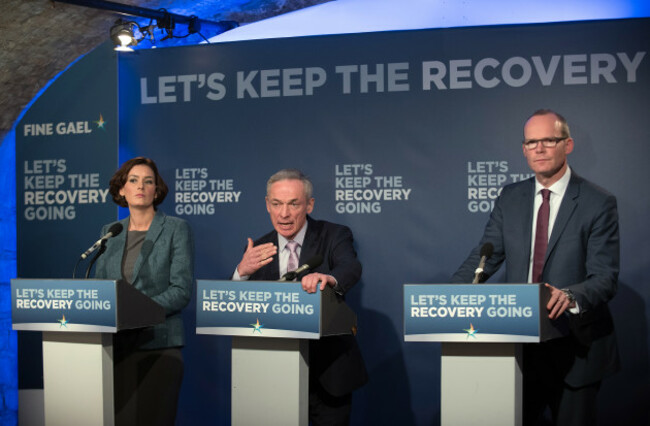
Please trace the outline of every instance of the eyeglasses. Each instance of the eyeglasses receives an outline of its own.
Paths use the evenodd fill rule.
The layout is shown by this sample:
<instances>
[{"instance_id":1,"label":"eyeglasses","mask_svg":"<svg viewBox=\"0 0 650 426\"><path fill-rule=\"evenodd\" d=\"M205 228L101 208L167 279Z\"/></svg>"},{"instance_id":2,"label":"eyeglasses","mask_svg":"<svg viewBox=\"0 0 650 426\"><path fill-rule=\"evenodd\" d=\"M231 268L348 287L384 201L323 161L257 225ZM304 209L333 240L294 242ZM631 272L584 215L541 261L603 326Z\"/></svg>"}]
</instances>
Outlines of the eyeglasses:
<instances>
[{"instance_id":1,"label":"eyeglasses","mask_svg":"<svg viewBox=\"0 0 650 426\"><path fill-rule=\"evenodd\" d=\"M532 150L536 148L541 141L543 147L548 148L553 148L560 142L568 138L566 137L557 137L555 138L547 138L532 140L524 140L523 143L524 147L528 150Z\"/></svg>"}]
</instances>

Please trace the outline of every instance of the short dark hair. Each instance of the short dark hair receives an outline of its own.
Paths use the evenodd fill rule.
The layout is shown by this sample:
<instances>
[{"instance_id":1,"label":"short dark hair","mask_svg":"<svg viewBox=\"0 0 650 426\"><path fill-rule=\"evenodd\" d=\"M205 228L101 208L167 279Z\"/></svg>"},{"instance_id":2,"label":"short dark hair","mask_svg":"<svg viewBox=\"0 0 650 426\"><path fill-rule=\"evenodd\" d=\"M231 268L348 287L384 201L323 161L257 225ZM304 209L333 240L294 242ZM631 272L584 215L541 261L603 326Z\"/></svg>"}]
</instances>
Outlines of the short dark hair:
<instances>
[{"instance_id":1,"label":"short dark hair","mask_svg":"<svg viewBox=\"0 0 650 426\"><path fill-rule=\"evenodd\" d=\"M567 138L571 138L569 126L567 120L560 114L550 109L539 109L532 114L526 121L527 122L532 118L536 116L550 115L554 115L556 118L556 125L558 125L562 137Z\"/></svg>"},{"instance_id":2,"label":"short dark hair","mask_svg":"<svg viewBox=\"0 0 650 426\"><path fill-rule=\"evenodd\" d=\"M123 163L121 167L116 171L110 180L109 185L109 191L115 203L122 207L128 207L128 205L125 198L119 193L126 183L130 172L133 167L139 165L146 165L153 171L155 179L156 191L153 203L154 207L162 203L169 191L168 187L160 175L154 161L145 157L135 157Z\"/></svg>"}]
</instances>

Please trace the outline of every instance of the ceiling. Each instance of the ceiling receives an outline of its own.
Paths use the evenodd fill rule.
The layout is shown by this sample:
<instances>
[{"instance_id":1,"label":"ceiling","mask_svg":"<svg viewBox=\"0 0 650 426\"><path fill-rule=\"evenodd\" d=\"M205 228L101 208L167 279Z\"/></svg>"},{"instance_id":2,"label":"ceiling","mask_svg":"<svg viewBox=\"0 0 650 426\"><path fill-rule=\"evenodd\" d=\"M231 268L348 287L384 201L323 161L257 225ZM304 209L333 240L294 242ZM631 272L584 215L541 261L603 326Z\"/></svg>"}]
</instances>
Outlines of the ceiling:
<instances>
[{"instance_id":1,"label":"ceiling","mask_svg":"<svg viewBox=\"0 0 650 426\"><path fill-rule=\"evenodd\" d=\"M120 16L114 12L47 0L2 0L2 11L0 15L0 141L7 134L23 109L48 82L77 58L88 52L108 39L110 28ZM116 0L112 3L121 3L156 10L164 8L173 13L186 16L195 15L202 19L211 21L232 20L246 24L325 2L330 0L202 0L198 1L182 0ZM204 40L196 33L182 40L183 44L195 44ZM208 38L214 35L208 26L201 31ZM156 43L163 47L174 43L170 41ZM178 31L185 29L178 25Z\"/></svg>"}]
</instances>

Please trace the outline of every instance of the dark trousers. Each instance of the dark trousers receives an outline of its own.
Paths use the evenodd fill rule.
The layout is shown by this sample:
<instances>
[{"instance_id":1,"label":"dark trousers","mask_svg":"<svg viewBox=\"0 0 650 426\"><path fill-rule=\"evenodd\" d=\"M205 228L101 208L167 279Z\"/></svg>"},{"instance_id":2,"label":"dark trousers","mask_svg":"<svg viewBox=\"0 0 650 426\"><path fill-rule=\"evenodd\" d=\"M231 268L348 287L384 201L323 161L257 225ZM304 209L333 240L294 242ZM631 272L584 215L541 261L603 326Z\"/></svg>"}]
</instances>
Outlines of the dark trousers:
<instances>
[{"instance_id":1,"label":"dark trousers","mask_svg":"<svg viewBox=\"0 0 650 426\"><path fill-rule=\"evenodd\" d=\"M345 426L349 425L350 421L352 398L352 394L348 394L340 397L336 397L331 395L324 390L317 380L311 380L309 394L309 418L311 426Z\"/></svg>"},{"instance_id":2,"label":"dark trousers","mask_svg":"<svg viewBox=\"0 0 650 426\"><path fill-rule=\"evenodd\" d=\"M175 422L178 398L182 381L184 367L182 353L180 348L169 348L154 350L131 350L116 342L114 349L114 376L115 424L119 426L128 425L166 425L173 426Z\"/></svg>"},{"instance_id":3,"label":"dark trousers","mask_svg":"<svg viewBox=\"0 0 650 426\"><path fill-rule=\"evenodd\" d=\"M532 426L548 424L541 418L547 407L552 415L552 424L559 426L592 426L597 424L597 394L600 387L600 382L581 387L571 387L565 383L564 378L571 364L563 362L562 356L558 357L553 351L558 350L556 346L542 343L533 345L525 345L524 349L523 388L523 414L524 426Z\"/></svg>"}]
</instances>

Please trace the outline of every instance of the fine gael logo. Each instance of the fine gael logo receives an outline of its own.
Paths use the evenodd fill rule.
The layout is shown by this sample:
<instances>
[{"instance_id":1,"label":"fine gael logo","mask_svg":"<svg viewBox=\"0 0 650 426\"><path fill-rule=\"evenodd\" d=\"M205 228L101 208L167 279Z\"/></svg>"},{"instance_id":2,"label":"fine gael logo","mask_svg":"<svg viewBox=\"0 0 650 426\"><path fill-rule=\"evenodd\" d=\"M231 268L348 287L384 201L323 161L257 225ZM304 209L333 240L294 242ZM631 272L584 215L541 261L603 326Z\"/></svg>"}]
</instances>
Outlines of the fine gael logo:
<instances>
[{"instance_id":1,"label":"fine gael logo","mask_svg":"<svg viewBox=\"0 0 650 426\"><path fill-rule=\"evenodd\" d=\"M476 334L478 331L478 329L475 329L472 323L470 323L470 328L468 329L463 329L467 334L466 339L469 339L470 336L476 339Z\"/></svg>"},{"instance_id":2,"label":"fine gael logo","mask_svg":"<svg viewBox=\"0 0 650 426\"><path fill-rule=\"evenodd\" d=\"M100 112L99 118L100 119L93 122L97 125L98 130L99 129L106 130L105 127L106 122L105 122L101 113Z\"/></svg>"},{"instance_id":3,"label":"fine gael logo","mask_svg":"<svg viewBox=\"0 0 650 426\"><path fill-rule=\"evenodd\" d=\"M265 326L262 323L261 325L258 318L255 324L251 324L249 325L253 327L253 335L256 331L259 332L261 335L262 333L261 329Z\"/></svg>"},{"instance_id":4,"label":"fine gael logo","mask_svg":"<svg viewBox=\"0 0 650 426\"><path fill-rule=\"evenodd\" d=\"M61 319L58 320L59 324L60 324L59 328L67 328L68 320L67 321L64 314Z\"/></svg>"}]
</instances>

